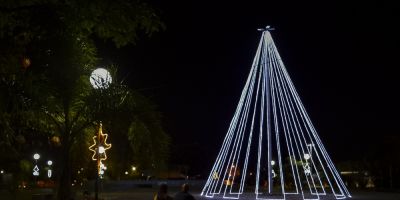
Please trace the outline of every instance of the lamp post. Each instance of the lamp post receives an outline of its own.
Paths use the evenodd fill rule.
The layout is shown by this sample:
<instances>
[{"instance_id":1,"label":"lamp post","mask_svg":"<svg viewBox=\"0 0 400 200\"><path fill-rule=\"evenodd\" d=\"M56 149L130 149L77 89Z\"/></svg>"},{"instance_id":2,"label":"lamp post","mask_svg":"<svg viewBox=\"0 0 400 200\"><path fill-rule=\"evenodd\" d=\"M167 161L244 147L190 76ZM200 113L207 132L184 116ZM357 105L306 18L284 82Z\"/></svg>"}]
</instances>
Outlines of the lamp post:
<instances>
[{"instance_id":1,"label":"lamp post","mask_svg":"<svg viewBox=\"0 0 400 200\"><path fill-rule=\"evenodd\" d=\"M104 174L104 169L106 169L104 165L101 161L107 159L106 153L105 151L110 148L111 148L111 144L107 144L106 142L107 138L108 135L102 133L102 124L100 123L99 129L96 136L93 137L94 143L93 145L89 147L90 150L94 152L92 159L97 161L97 169L95 185L95 200L98 200L98 188L100 175ZM100 91L104 89L107 89L112 82L112 78L110 74L106 69L102 68L97 68L91 73L89 81L94 89L100 89Z\"/></svg>"}]
</instances>

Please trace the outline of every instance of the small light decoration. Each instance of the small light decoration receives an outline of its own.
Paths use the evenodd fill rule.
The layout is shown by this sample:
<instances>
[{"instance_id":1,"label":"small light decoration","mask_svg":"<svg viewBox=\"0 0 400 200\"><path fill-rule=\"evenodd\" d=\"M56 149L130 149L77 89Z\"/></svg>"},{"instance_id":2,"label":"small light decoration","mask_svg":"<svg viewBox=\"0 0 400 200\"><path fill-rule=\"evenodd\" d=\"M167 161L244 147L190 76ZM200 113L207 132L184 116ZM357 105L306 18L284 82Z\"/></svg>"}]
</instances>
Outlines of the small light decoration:
<instances>
[{"instance_id":1,"label":"small light decoration","mask_svg":"<svg viewBox=\"0 0 400 200\"><path fill-rule=\"evenodd\" d=\"M100 166L104 163L100 162L103 161L107 159L106 150L110 149L111 148L111 144L107 143L108 134L103 134L102 129L102 123L100 123L99 128L97 135L93 137L94 144L89 147L89 150L93 152L92 160L96 160L97 162L98 171L99 175L102 171L104 174L104 170Z\"/></svg>"},{"instance_id":2,"label":"small light decoration","mask_svg":"<svg viewBox=\"0 0 400 200\"><path fill-rule=\"evenodd\" d=\"M50 168L48 171L47 177L48 175L48 178L51 178L52 176L52 170Z\"/></svg>"},{"instance_id":3,"label":"small light decoration","mask_svg":"<svg viewBox=\"0 0 400 200\"><path fill-rule=\"evenodd\" d=\"M33 176L39 176L39 169L37 165L35 165L33 169Z\"/></svg>"},{"instance_id":4,"label":"small light decoration","mask_svg":"<svg viewBox=\"0 0 400 200\"><path fill-rule=\"evenodd\" d=\"M103 177L105 170L107 170L107 168L100 160L100 169L99 167L100 171L99 172L100 178L104 178Z\"/></svg>"},{"instance_id":5,"label":"small light decoration","mask_svg":"<svg viewBox=\"0 0 400 200\"><path fill-rule=\"evenodd\" d=\"M52 136L50 140L54 146L60 146L61 145L60 138L57 136L53 136L53 138Z\"/></svg>"},{"instance_id":6,"label":"small light decoration","mask_svg":"<svg viewBox=\"0 0 400 200\"><path fill-rule=\"evenodd\" d=\"M37 160L40 159L40 155L37 153L35 153L33 157L36 161Z\"/></svg>"},{"instance_id":7,"label":"small light decoration","mask_svg":"<svg viewBox=\"0 0 400 200\"><path fill-rule=\"evenodd\" d=\"M23 68L23 69L27 69L31 64L31 62L30 58L26 57L23 57L21 60L21 64Z\"/></svg>"},{"instance_id":8,"label":"small light decoration","mask_svg":"<svg viewBox=\"0 0 400 200\"><path fill-rule=\"evenodd\" d=\"M48 159L47 164L49 168L47 172L48 179L49 178L53 177L52 176L52 169L49 167L51 167L53 163L50 159L49 161Z\"/></svg>"},{"instance_id":9,"label":"small light decoration","mask_svg":"<svg viewBox=\"0 0 400 200\"><path fill-rule=\"evenodd\" d=\"M36 153L33 155L33 157L35 161L35 165L33 169L33 176L39 176L39 169L37 165L37 160L40 159L40 154Z\"/></svg>"}]
</instances>

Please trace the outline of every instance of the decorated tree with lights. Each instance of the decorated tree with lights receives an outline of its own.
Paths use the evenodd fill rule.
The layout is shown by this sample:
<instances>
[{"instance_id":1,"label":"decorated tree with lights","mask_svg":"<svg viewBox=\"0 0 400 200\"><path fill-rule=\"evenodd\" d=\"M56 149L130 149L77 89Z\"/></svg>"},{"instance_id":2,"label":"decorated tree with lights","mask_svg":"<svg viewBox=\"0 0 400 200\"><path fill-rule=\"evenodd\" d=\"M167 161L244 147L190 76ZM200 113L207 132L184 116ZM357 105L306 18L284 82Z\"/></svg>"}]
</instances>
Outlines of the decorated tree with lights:
<instances>
[{"instance_id":1,"label":"decorated tree with lights","mask_svg":"<svg viewBox=\"0 0 400 200\"><path fill-rule=\"evenodd\" d=\"M292 82L274 43L270 33L271 28L267 27L266 29L260 29L262 36L246 83L243 90L235 113L231 122L220 151L210 173L201 195L213 198L244 199L318 199L331 198L342 199L351 196L346 187L327 152Z\"/></svg>"}]
</instances>

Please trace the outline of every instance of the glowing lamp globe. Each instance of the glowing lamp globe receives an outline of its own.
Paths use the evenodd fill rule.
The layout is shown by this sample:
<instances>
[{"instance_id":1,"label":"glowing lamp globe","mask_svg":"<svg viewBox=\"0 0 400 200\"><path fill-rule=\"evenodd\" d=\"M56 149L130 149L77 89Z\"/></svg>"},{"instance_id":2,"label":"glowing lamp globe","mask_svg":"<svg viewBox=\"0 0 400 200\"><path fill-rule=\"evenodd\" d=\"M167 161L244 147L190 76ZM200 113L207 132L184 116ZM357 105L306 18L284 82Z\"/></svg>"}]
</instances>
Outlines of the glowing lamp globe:
<instances>
[{"instance_id":1,"label":"glowing lamp globe","mask_svg":"<svg viewBox=\"0 0 400 200\"><path fill-rule=\"evenodd\" d=\"M271 165L274 166L275 165L275 161L273 160L271 160Z\"/></svg>"},{"instance_id":2,"label":"glowing lamp globe","mask_svg":"<svg viewBox=\"0 0 400 200\"><path fill-rule=\"evenodd\" d=\"M37 153L35 153L33 157L36 161L37 160L40 158L40 155Z\"/></svg>"},{"instance_id":3,"label":"glowing lamp globe","mask_svg":"<svg viewBox=\"0 0 400 200\"><path fill-rule=\"evenodd\" d=\"M50 160L46 162L48 163L47 164L50 166L54 163Z\"/></svg>"},{"instance_id":4,"label":"glowing lamp globe","mask_svg":"<svg viewBox=\"0 0 400 200\"><path fill-rule=\"evenodd\" d=\"M104 89L108 88L111 83L112 83L112 79L111 75L106 69L102 68L97 68L91 73L90 78L90 82L94 89Z\"/></svg>"},{"instance_id":5,"label":"glowing lamp globe","mask_svg":"<svg viewBox=\"0 0 400 200\"><path fill-rule=\"evenodd\" d=\"M304 154L304 159L308 160L309 159L311 158L310 154Z\"/></svg>"}]
</instances>

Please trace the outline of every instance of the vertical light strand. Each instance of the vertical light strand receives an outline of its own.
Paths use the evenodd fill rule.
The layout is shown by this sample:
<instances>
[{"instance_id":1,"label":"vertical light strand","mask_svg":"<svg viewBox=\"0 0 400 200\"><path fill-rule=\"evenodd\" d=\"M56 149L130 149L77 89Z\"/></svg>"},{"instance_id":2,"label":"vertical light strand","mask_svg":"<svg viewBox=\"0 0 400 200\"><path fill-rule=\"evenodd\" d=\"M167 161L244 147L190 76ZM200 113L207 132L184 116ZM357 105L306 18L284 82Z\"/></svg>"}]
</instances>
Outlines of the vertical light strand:
<instances>
[{"instance_id":1,"label":"vertical light strand","mask_svg":"<svg viewBox=\"0 0 400 200\"><path fill-rule=\"evenodd\" d=\"M307 182L307 184L311 194L313 193L309 178L306 172L305 173L306 168L305 165L308 161L304 158L305 152L304 147L299 134L299 130L302 127L298 127L296 122L295 119L294 111L290 108L290 100L286 98L288 97L286 93L282 88L285 83L285 79L281 79L278 77L280 77L278 73L281 68L281 66L277 60L276 55L276 51L274 51L275 64L276 63L277 63L276 74L278 80L278 86L279 90L280 98L282 102L283 112L285 112L287 115L289 119L290 128L292 133L298 137L294 137L296 142L297 142L297 140L300 145L301 153L299 150L299 156L302 164L303 170L304 171L302 171ZM313 179L311 176L311 181L315 189L315 184ZM302 193L303 195L303 199L304 197L304 193Z\"/></svg>"},{"instance_id":2,"label":"vertical light strand","mask_svg":"<svg viewBox=\"0 0 400 200\"><path fill-rule=\"evenodd\" d=\"M278 105L280 112L281 119L283 124L283 128L284 134L288 136L291 146L291 150L292 150L295 161L296 161L296 157L295 153L293 149L293 145L292 143L291 136L293 133L293 131L291 127L289 127L289 123L290 121L287 112L285 112L285 107L283 106L283 102L282 98L276 98L278 102ZM274 81L276 78L277 85L276 89L277 93L279 92L279 88L278 79L273 75L275 75L275 68L278 68L277 64L278 64L274 58L271 62L272 69L274 69L274 70L270 72L274 74L270 77L274 77ZM295 143L299 157L301 157L301 154L299 150L297 142L295 137L294 136L293 140ZM296 164L296 168L298 183L301 183L301 180L299 171L297 166ZM301 184L299 184L299 186L302 193L303 189ZM274 54L274 50L271 50L272 54ZM293 169L293 164L291 161L292 167ZM296 180L296 177L293 178Z\"/></svg>"},{"instance_id":3,"label":"vertical light strand","mask_svg":"<svg viewBox=\"0 0 400 200\"><path fill-rule=\"evenodd\" d=\"M325 147L323 146L321 141L305 109L303 104L302 104L299 96L285 68L283 67L285 74L288 79L291 86L292 90L296 97L296 99L299 103L301 110L304 115L307 122L312 130L313 135L318 144L321 151L321 152L325 153L324 157L329 164L328 165L331 171L334 175L333 176L339 189L342 193L343 196L344 194L342 190L344 190L349 198L351 196L337 171L332 162L329 156L326 151ZM279 57L279 59L283 66L283 63L282 61Z\"/></svg>"},{"instance_id":4,"label":"vertical light strand","mask_svg":"<svg viewBox=\"0 0 400 200\"><path fill-rule=\"evenodd\" d=\"M260 166L260 162L262 150L262 140L263 136L262 131L262 127L263 123L261 122L260 125L259 141L258 145L257 160L257 165L256 182L256 186L255 193L258 193L259 187ZM265 88L265 79L264 77L262 84L262 92L261 96L262 102L261 119L263 122L263 112ZM261 58L262 62L261 61L262 65L265 65L266 60L265 58L266 54L265 45L266 45L264 40L263 43L263 53ZM262 35L263 34L262 38L264 38L264 34L265 34L263 31ZM263 74L265 73L265 69L263 69ZM262 66L261 68L263 68Z\"/></svg>"},{"instance_id":5,"label":"vertical light strand","mask_svg":"<svg viewBox=\"0 0 400 200\"><path fill-rule=\"evenodd\" d=\"M256 67L254 72L255 72L252 77L252 80L250 86L250 92L248 96L247 97L246 102L246 106L248 105L252 98L252 96L254 88L255 80L257 75L258 67L258 62L257 60L257 65L255 65ZM229 159L227 164L226 165L225 172L222 174L224 175L222 179L221 180L220 188L218 193L220 193L222 189L223 185L223 181L224 181L227 174L228 167L230 170L230 159ZM224 170L222 169L226 160L226 155L223 160L225 160L224 161L221 167L222 167L221 170ZM225 186L224 194L225 196L226 191L226 187ZM247 117L246 115L245 117ZM231 156L230 157L231 159Z\"/></svg>"},{"instance_id":6,"label":"vertical light strand","mask_svg":"<svg viewBox=\"0 0 400 200\"><path fill-rule=\"evenodd\" d=\"M275 93L273 89L272 92L272 100L273 104L272 105L273 109L274 123L275 133L277 148L278 158L280 174L281 184L282 192L284 200L285 198L284 183L283 179L283 175L282 164L280 148L279 139L279 131L277 114L275 98ZM267 35L266 33L269 43L272 39L270 34L267 30ZM270 78L271 76L270 80L272 81L272 84L274 84L274 77L273 79L271 75ZM272 169L267 169L270 170ZM272 67L271 68L272 70Z\"/></svg>"},{"instance_id":7,"label":"vertical light strand","mask_svg":"<svg viewBox=\"0 0 400 200\"><path fill-rule=\"evenodd\" d=\"M272 167L271 163L272 159L272 150L271 139L271 135L270 131L267 135L267 160L268 178L268 193L271 194L273 187L272 172ZM270 36L269 32L266 32L265 34L264 41L265 45L264 46L265 51L268 51L268 56L269 54L268 61L269 65L271 60L270 51L268 47ZM263 97L264 99L264 96Z\"/></svg>"},{"instance_id":8,"label":"vertical light strand","mask_svg":"<svg viewBox=\"0 0 400 200\"><path fill-rule=\"evenodd\" d=\"M248 77L244 88L241 95L236 111L228 129L228 133L225 138L223 143L223 147L221 149L216 162L215 162L211 172L205 185L201 194L203 195L207 187L209 189L206 191L210 191L211 187L210 186L210 181L213 180L213 176L216 171L216 167L220 164L220 160L224 151L226 148L228 141L231 136L233 132L232 131L233 127L236 126L236 122L239 115L243 106L243 103L249 88L250 83L252 78L255 73L255 68L256 70L258 64L257 64L259 57L261 47L261 43L260 43L257 49L255 58L254 58L252 66ZM218 178L217 181L218 183Z\"/></svg>"},{"instance_id":9,"label":"vertical light strand","mask_svg":"<svg viewBox=\"0 0 400 200\"><path fill-rule=\"evenodd\" d=\"M286 84L283 85L283 90L287 92L284 93L288 95L286 97L288 100L290 109L294 114L296 121L296 122L299 126L299 129L303 139L304 142L307 146L307 142L306 139L304 135L303 129L301 128L301 124L297 116L297 113L301 111L300 110L297 110L298 112L295 111L296 108L298 109L298 105L294 106L293 103L293 99L296 105L297 104L297 102L292 98L294 98L293 93L292 94L288 88L287 88L289 84L287 79L282 75L283 71L282 66L279 71L279 75L283 81L284 78L286 80ZM319 183L323 191L323 195L325 194L325 190L323 186L321 178L319 174L320 173L314 173L316 174L319 181ZM315 172L317 172L317 167L312 156L310 156L311 163ZM307 147L307 153L310 155L312 155L312 150L310 153L310 151ZM321 194L317 192L317 189L315 183L313 183L316 193ZM308 134L310 137L307 127L305 127L305 130ZM321 161L320 160L320 165L324 164ZM312 175L311 177L314 182ZM310 139L311 140L312 140L311 136ZM302 114L300 113L299 113L300 115Z\"/></svg>"}]
</instances>

